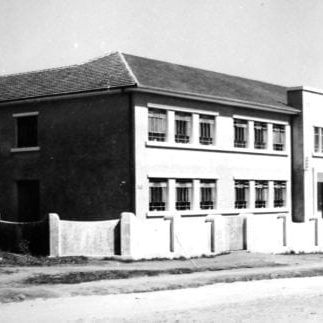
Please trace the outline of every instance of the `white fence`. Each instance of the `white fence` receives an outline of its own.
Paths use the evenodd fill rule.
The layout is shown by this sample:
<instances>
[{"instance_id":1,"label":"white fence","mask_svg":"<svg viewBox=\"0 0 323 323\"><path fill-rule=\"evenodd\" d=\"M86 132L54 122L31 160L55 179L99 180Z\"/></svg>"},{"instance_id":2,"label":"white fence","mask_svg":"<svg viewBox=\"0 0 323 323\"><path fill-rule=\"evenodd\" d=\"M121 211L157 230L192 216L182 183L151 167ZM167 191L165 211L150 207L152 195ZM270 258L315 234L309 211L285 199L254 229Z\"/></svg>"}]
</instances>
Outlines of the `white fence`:
<instances>
[{"instance_id":1,"label":"white fence","mask_svg":"<svg viewBox=\"0 0 323 323\"><path fill-rule=\"evenodd\" d=\"M304 253L323 251L323 219L315 218L303 223L296 223L292 222L284 215L275 215L248 215L246 224L247 226L247 249L253 252L258 252L281 253L287 252Z\"/></svg>"},{"instance_id":2,"label":"white fence","mask_svg":"<svg viewBox=\"0 0 323 323\"><path fill-rule=\"evenodd\" d=\"M206 217L178 217L140 219L131 213L122 213L121 220L121 255L135 258L142 258L165 257L171 258L181 256L188 257L204 255L218 254L226 251L243 249L244 245L244 217L213 215Z\"/></svg>"},{"instance_id":3,"label":"white fence","mask_svg":"<svg viewBox=\"0 0 323 323\"><path fill-rule=\"evenodd\" d=\"M124 257L135 259L146 258L171 258L183 256L188 257L218 254L229 251L246 249L252 252L282 253L287 252L314 252L323 251L323 219L313 219L304 223L293 223L283 214L253 214L234 216L211 215L207 216L185 217L176 216L172 217L161 217L142 219L138 218L132 213L122 213L120 220L98 221L94 222L86 221L68 221L60 220L58 214L50 214L49 220L50 228L50 256L69 256L73 255L96 256L112 256L119 254Z\"/></svg>"},{"instance_id":4,"label":"white fence","mask_svg":"<svg viewBox=\"0 0 323 323\"><path fill-rule=\"evenodd\" d=\"M70 221L60 220L58 214L49 214L50 234L50 256L56 257L61 256L75 256L79 255L88 256L99 256L103 257L108 256L114 256L116 252L116 241L120 240L118 226L119 220L95 221Z\"/></svg>"}]
</instances>

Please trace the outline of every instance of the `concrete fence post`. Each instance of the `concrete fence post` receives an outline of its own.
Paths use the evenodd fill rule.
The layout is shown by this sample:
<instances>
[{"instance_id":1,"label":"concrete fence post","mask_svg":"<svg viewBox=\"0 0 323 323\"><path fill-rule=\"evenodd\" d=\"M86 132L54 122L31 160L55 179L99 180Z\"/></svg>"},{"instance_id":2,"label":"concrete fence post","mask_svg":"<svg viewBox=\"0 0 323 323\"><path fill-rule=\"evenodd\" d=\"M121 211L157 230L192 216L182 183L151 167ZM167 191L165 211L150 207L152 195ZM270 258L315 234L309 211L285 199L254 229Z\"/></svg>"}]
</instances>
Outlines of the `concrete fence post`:
<instances>
[{"instance_id":1,"label":"concrete fence post","mask_svg":"<svg viewBox=\"0 0 323 323\"><path fill-rule=\"evenodd\" d=\"M212 253L215 252L215 223L215 218L211 216L207 216L207 219L206 217L205 222L207 222L211 224L210 229L210 240L211 238L210 244L210 248Z\"/></svg>"},{"instance_id":2,"label":"concrete fence post","mask_svg":"<svg viewBox=\"0 0 323 323\"><path fill-rule=\"evenodd\" d=\"M314 245L317 246L318 246L318 218L310 218L309 221L314 221Z\"/></svg>"},{"instance_id":3,"label":"concrete fence post","mask_svg":"<svg viewBox=\"0 0 323 323\"><path fill-rule=\"evenodd\" d=\"M170 221L170 235L169 248L170 252L175 252L175 229L174 220L174 216L170 215L171 216L165 216L164 219Z\"/></svg>"},{"instance_id":4,"label":"concrete fence post","mask_svg":"<svg viewBox=\"0 0 323 323\"><path fill-rule=\"evenodd\" d=\"M282 219L283 225L283 237L282 242L283 240L283 246L286 247L287 245L287 228L286 217L285 215L281 215L276 218L278 219Z\"/></svg>"},{"instance_id":5,"label":"concrete fence post","mask_svg":"<svg viewBox=\"0 0 323 323\"><path fill-rule=\"evenodd\" d=\"M133 244L134 235L133 237L133 220L135 216L133 213L129 212L122 212L121 214L120 229L120 234L121 254L122 256L131 257L135 256L134 255Z\"/></svg>"},{"instance_id":6,"label":"concrete fence post","mask_svg":"<svg viewBox=\"0 0 323 323\"><path fill-rule=\"evenodd\" d=\"M60 223L59 215L55 213L50 213L49 216L49 227L50 253L50 257L58 257L61 255L60 240Z\"/></svg>"}]
</instances>

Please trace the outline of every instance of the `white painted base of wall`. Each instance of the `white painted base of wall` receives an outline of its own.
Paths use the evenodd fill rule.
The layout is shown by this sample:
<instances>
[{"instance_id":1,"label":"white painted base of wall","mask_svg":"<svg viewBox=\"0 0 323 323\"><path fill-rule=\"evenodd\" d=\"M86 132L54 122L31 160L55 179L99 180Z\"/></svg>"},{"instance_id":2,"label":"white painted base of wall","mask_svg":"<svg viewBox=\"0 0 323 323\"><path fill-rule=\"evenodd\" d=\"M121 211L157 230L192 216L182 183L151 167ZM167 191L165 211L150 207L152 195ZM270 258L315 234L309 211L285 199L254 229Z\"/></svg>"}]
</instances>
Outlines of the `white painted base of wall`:
<instances>
[{"instance_id":1,"label":"white painted base of wall","mask_svg":"<svg viewBox=\"0 0 323 323\"><path fill-rule=\"evenodd\" d=\"M312 219L303 223L293 223L283 214L248 214L233 216L212 215L195 217L170 216L162 218L150 218L142 219L137 217L132 213L121 213L121 220L113 220L93 222L61 221L57 214L50 214L49 218L50 228L50 256L75 256L79 255L95 257L115 257L115 240L120 238L121 258L128 259L174 258L183 257L187 258L206 255L215 255L235 250L247 249L252 252L275 253L284 253L293 252L298 253L323 252L323 219ZM116 230L117 224L120 224L120 237Z\"/></svg>"},{"instance_id":2,"label":"white painted base of wall","mask_svg":"<svg viewBox=\"0 0 323 323\"><path fill-rule=\"evenodd\" d=\"M58 214L49 214L50 232L50 256L54 257L71 256L79 256L102 257L115 256L115 229L120 220L94 221L70 221L60 220Z\"/></svg>"},{"instance_id":3,"label":"white painted base of wall","mask_svg":"<svg viewBox=\"0 0 323 323\"><path fill-rule=\"evenodd\" d=\"M121 218L121 254L134 259L149 258L166 258L189 257L208 255L216 255L227 251L243 249L244 243L244 218L235 216L223 217L219 215L211 215L207 217L179 217L155 218L141 219L130 213L122 213Z\"/></svg>"}]
</instances>

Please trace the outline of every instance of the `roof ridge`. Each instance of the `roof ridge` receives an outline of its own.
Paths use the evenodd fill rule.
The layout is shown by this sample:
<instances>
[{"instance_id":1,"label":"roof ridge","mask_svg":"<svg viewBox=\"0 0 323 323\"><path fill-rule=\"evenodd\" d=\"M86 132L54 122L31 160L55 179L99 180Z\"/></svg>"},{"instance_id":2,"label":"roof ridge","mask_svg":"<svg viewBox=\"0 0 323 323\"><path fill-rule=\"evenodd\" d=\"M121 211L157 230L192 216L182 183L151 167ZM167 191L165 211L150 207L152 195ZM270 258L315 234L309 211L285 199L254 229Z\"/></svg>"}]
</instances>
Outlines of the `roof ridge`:
<instances>
[{"instance_id":1,"label":"roof ridge","mask_svg":"<svg viewBox=\"0 0 323 323\"><path fill-rule=\"evenodd\" d=\"M33 74L42 72L57 71L62 70L68 68L73 68L81 66L86 64L91 63L99 59L110 56L114 54L118 54L120 52L116 51L112 51L96 57L89 60L84 61L79 63L69 65L65 65L56 67L42 69L29 71L15 73L7 74L0 75L0 79L3 78L7 78L7 77L24 75L29 74Z\"/></svg>"},{"instance_id":2,"label":"roof ridge","mask_svg":"<svg viewBox=\"0 0 323 323\"><path fill-rule=\"evenodd\" d=\"M129 64L124 56L125 55L121 52L117 52L121 58L121 59L125 65L125 66L129 73L132 78L133 78L136 85L139 86L141 85L139 81Z\"/></svg>"}]
</instances>

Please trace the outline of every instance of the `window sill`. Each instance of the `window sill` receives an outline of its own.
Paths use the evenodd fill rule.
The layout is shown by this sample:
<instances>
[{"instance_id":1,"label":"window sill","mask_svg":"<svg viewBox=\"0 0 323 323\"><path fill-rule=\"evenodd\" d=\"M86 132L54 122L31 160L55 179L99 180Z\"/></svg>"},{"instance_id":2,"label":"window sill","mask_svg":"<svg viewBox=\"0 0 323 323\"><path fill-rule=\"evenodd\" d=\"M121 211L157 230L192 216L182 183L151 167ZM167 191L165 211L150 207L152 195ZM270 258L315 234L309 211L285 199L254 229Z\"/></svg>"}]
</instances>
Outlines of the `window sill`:
<instances>
[{"instance_id":1,"label":"window sill","mask_svg":"<svg viewBox=\"0 0 323 323\"><path fill-rule=\"evenodd\" d=\"M315 152L312 154L312 157L321 158L323 158L323 153L319 153Z\"/></svg>"},{"instance_id":2,"label":"window sill","mask_svg":"<svg viewBox=\"0 0 323 323\"><path fill-rule=\"evenodd\" d=\"M192 217L212 215L217 215L215 214L224 215L231 215L248 214L253 213L251 214L274 213L288 213L289 209L285 207L280 208L260 208L254 209L256 208L250 209L230 209L222 210L218 209L200 210L188 210L182 211L178 210L170 211L150 211L146 213L147 218L162 218L171 216L175 215L179 215L182 217Z\"/></svg>"},{"instance_id":3,"label":"window sill","mask_svg":"<svg viewBox=\"0 0 323 323\"><path fill-rule=\"evenodd\" d=\"M34 147L21 147L11 148L10 152L14 153L19 152L27 152L40 151L40 147L38 146Z\"/></svg>"},{"instance_id":4,"label":"window sill","mask_svg":"<svg viewBox=\"0 0 323 323\"><path fill-rule=\"evenodd\" d=\"M265 155L284 156L288 156L288 153L285 151L280 151L256 149L244 148L238 148L234 147L231 149L224 149L212 144L213 145L190 144L172 143L166 142L162 142L146 141L146 147L158 148L177 149L196 150L209 151L215 151L229 153L239 153L252 154ZM323 158L323 153L322 156Z\"/></svg>"}]
</instances>

